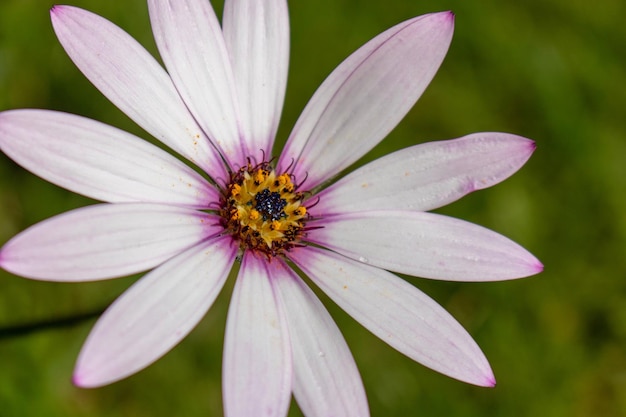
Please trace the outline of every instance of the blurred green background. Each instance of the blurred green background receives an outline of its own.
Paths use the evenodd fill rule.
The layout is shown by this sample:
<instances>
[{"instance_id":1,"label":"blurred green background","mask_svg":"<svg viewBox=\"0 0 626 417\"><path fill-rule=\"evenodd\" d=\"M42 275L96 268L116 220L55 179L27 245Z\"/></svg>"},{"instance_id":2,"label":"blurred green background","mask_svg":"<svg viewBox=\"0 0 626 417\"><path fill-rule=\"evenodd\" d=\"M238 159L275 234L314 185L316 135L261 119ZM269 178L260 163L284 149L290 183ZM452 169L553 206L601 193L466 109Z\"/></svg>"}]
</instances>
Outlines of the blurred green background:
<instances>
[{"instance_id":1,"label":"blurred green background","mask_svg":"<svg viewBox=\"0 0 626 417\"><path fill-rule=\"evenodd\" d=\"M472 387L435 373L409 360L373 336L323 297L344 333L360 368L373 416L626 416L626 52L626 1L547 0L470 2L461 0L384 1L320 0L290 2L292 45L289 84L279 137L284 140L310 96L329 72L351 52L378 33L400 21L427 12L452 9L456 14L456 32L446 61L422 99L386 141L365 157L363 162L397 149L426 141L452 138L479 131L507 131L535 139L539 147L529 162L516 176L493 188L475 193L439 211L489 227L521 243L544 262L546 271L537 277L500 283L456 283L409 279L449 310L477 340L490 361L499 383L495 389ZM148 416L221 416L221 355L225 319L231 287L227 287L204 320L189 337L156 364L124 381L96 390L77 389L69 383L74 361L95 318L50 327L46 323L100 311L137 277L85 284L57 284L26 280L0 271L0 417ZM54 37L49 20L50 0L0 0L0 110L31 107L68 111L101 120L147 138L145 134L111 104L73 66ZM0 244L33 223L91 201L44 182L0 155ZM144 0L72 0L72 4L93 10L120 25L156 54ZM290 416L302 415L293 402ZM222 1L213 4L221 15Z\"/></svg>"}]
</instances>

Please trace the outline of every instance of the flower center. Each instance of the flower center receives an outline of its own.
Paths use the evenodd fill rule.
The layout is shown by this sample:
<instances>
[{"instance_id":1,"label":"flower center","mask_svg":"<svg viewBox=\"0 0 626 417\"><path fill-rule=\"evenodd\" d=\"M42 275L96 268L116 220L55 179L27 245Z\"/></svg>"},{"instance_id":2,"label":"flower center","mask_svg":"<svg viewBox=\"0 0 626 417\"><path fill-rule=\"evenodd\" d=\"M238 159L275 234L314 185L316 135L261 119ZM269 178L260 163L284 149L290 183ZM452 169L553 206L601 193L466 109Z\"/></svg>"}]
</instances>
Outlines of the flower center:
<instances>
[{"instance_id":1,"label":"flower center","mask_svg":"<svg viewBox=\"0 0 626 417\"><path fill-rule=\"evenodd\" d=\"M304 230L304 226L308 217L306 209L302 204L305 195L297 191L290 174L285 173L278 175L269 163L265 162L253 167L250 163L231 175L231 181L224 191L221 203L220 214L224 228L239 241L242 250L256 250L264 253L270 257L278 255L289 250L298 244Z\"/></svg>"}]
</instances>

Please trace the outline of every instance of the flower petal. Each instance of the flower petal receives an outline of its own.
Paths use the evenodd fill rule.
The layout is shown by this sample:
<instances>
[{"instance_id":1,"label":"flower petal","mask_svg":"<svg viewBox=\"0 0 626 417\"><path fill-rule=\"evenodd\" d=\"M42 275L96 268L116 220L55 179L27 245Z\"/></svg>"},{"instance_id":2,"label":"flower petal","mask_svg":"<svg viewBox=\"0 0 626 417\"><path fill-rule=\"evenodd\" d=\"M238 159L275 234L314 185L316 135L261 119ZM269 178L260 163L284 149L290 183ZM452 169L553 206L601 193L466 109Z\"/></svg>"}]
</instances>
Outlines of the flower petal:
<instances>
[{"instance_id":1,"label":"flower petal","mask_svg":"<svg viewBox=\"0 0 626 417\"><path fill-rule=\"evenodd\" d=\"M278 165L284 169L293 163L293 174L298 178L306 178L306 188L311 189L339 172L357 160L383 139L400 121L415 103L436 73L447 51L453 32L453 13L444 12L421 16L399 24L374 38L346 59L321 85L303 112L290 137Z\"/></svg>"},{"instance_id":2,"label":"flower petal","mask_svg":"<svg viewBox=\"0 0 626 417\"><path fill-rule=\"evenodd\" d=\"M109 307L93 328L79 355L74 374L74 384L83 387L97 387L111 383L136 373L154 362L174 347L193 329L206 313L222 288L234 261L237 248L228 237L205 242L173 258L138 281Z\"/></svg>"},{"instance_id":3,"label":"flower petal","mask_svg":"<svg viewBox=\"0 0 626 417\"><path fill-rule=\"evenodd\" d=\"M289 55L289 22L286 0L259 1L255 0L231 0L224 3L223 33L233 68L240 108L241 121L247 156L253 157L260 161L271 156L273 142L276 134L282 109L287 81L287 75Z\"/></svg>"},{"instance_id":4,"label":"flower petal","mask_svg":"<svg viewBox=\"0 0 626 417\"><path fill-rule=\"evenodd\" d=\"M285 307L294 361L294 394L303 414L310 417L335 416L345 416L364 417L369 415L369 411L365 391L354 359L340 331L321 302L302 280L282 262L283 267L273 269L272 280L280 290Z\"/></svg>"},{"instance_id":5,"label":"flower petal","mask_svg":"<svg viewBox=\"0 0 626 417\"><path fill-rule=\"evenodd\" d=\"M92 198L109 202L144 202L170 204L206 209L211 202L219 201L219 195L215 188L193 170L168 153L128 133L93 120L65 113L42 110L14 110L0 113L0 149L24 168L57 185Z\"/></svg>"},{"instance_id":6,"label":"flower petal","mask_svg":"<svg viewBox=\"0 0 626 417\"><path fill-rule=\"evenodd\" d=\"M30 278L53 281L85 281L112 278L131 274L152 268L221 230L219 222L210 215L193 210L173 206L129 203L125 204L100 204L71 211L54 217L32 226L14 237L0 249L0 266L11 273Z\"/></svg>"},{"instance_id":7,"label":"flower petal","mask_svg":"<svg viewBox=\"0 0 626 417\"><path fill-rule=\"evenodd\" d=\"M310 232L307 239L361 262L396 272L427 278L458 281L492 281L519 278L536 274L542 270L542 265L535 257L516 243L501 235L475 224L437 214L411 211L372 211L330 217L321 221L323 227Z\"/></svg>"},{"instance_id":8,"label":"flower petal","mask_svg":"<svg viewBox=\"0 0 626 417\"><path fill-rule=\"evenodd\" d=\"M513 174L527 161L535 148L534 142L523 137L502 133L476 133L458 139L421 144L390 154L372 162L349 174L317 195L319 202L313 210L323 216L331 214L371 210L391 210L395 209L427 211L446 205L475 190L486 188L499 183Z\"/></svg>"},{"instance_id":9,"label":"flower petal","mask_svg":"<svg viewBox=\"0 0 626 417\"><path fill-rule=\"evenodd\" d=\"M72 60L83 73L106 97L146 131L205 170L208 174L217 179L227 178L225 168L217 152L191 115L180 97L167 73L145 49L123 30L107 20L93 13L72 6L54 6L51 11L52 24L59 40Z\"/></svg>"},{"instance_id":10,"label":"flower petal","mask_svg":"<svg viewBox=\"0 0 626 417\"><path fill-rule=\"evenodd\" d=\"M308 247L291 252L289 256L332 300L370 331L397 350L428 367L444 374L462 381L481 386L495 386L495 379L486 358L472 338L455 319L433 300L413 286L389 272L350 260L340 255L318 248Z\"/></svg>"},{"instance_id":11,"label":"flower petal","mask_svg":"<svg viewBox=\"0 0 626 417\"><path fill-rule=\"evenodd\" d=\"M239 416L282 417L286 415L290 402L292 375L291 350L284 309L280 295L274 287L268 270L274 267L274 263L268 265L267 260L250 252L245 252L241 269L235 285L227 319L223 363L223 390L225 415L231 417Z\"/></svg>"},{"instance_id":12,"label":"flower petal","mask_svg":"<svg viewBox=\"0 0 626 417\"><path fill-rule=\"evenodd\" d=\"M148 0L149 10L156 43L166 67L180 95L199 124L233 168L245 162L242 156L242 147L240 140L234 82L232 71L221 28L209 1L203 0Z\"/></svg>"}]
</instances>

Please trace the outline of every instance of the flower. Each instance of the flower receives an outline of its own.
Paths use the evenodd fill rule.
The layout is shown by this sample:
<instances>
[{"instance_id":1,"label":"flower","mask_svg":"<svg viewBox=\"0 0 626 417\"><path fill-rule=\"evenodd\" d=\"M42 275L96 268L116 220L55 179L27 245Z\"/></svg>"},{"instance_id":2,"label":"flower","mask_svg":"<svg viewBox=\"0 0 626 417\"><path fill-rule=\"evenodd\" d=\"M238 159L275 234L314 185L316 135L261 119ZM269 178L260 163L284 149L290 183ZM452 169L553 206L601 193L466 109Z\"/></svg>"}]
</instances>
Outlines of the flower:
<instances>
[{"instance_id":1,"label":"flower","mask_svg":"<svg viewBox=\"0 0 626 417\"><path fill-rule=\"evenodd\" d=\"M285 0L226 0L222 28L207 0L148 0L155 39L167 71L129 35L102 17L71 6L54 6L51 11L54 30L71 59L99 90L146 131L203 171L203 175L169 153L130 134L86 118L47 110L13 110L0 113L0 145L3 152L24 168L64 188L106 202L68 212L33 226L8 241L0 251L0 267L12 273L34 279L71 282L105 279L151 270L113 303L95 325L78 358L73 381L80 387L98 387L126 377L156 361L189 333L210 308L237 259L241 260L227 319L223 369L224 405L227 416L285 416L292 391L306 416L369 414L364 389L352 355L331 316L293 268L297 267L356 320L403 354L451 377L476 385L491 386L496 383L486 358L468 333L437 303L390 271L441 280L480 281L512 279L536 274L543 268L536 258L511 240L474 224L427 212L509 177L527 161L536 146L528 139L504 133L483 133L411 147L383 157L328 185L329 181L379 143L409 111L435 74L451 41L454 17L450 12L428 14L401 23L380 34L347 58L322 84L304 110L278 159L270 158L285 93L288 59L288 18Z\"/></svg>"}]
</instances>

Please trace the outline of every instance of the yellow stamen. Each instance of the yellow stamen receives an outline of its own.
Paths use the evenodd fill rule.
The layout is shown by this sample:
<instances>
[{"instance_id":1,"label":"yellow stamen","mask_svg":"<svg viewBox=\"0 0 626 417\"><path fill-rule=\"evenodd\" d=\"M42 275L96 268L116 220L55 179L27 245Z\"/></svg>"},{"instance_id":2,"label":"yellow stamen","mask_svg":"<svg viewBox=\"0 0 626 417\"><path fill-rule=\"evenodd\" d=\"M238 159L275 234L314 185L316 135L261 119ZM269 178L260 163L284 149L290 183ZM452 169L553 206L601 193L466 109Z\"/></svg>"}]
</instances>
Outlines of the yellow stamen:
<instances>
[{"instance_id":1,"label":"yellow stamen","mask_svg":"<svg viewBox=\"0 0 626 417\"><path fill-rule=\"evenodd\" d=\"M278 184L279 186L283 187L287 184L291 184L291 182L290 178L288 174L282 174L277 178Z\"/></svg>"},{"instance_id":2,"label":"yellow stamen","mask_svg":"<svg viewBox=\"0 0 626 417\"><path fill-rule=\"evenodd\" d=\"M255 184L259 185L260 184L265 181L265 180L267 176L267 172L261 169L260 169L256 171L254 175Z\"/></svg>"},{"instance_id":3,"label":"yellow stamen","mask_svg":"<svg viewBox=\"0 0 626 417\"><path fill-rule=\"evenodd\" d=\"M222 201L222 207L220 211L226 231L230 233L238 240L242 250L256 250L264 253L270 258L290 249L297 245L304 232L304 225L307 220L307 209L301 205L306 193L295 192L295 186L292 181L292 177L289 173L276 174L267 162L254 167L249 165L232 174L227 193Z\"/></svg>"}]
</instances>

